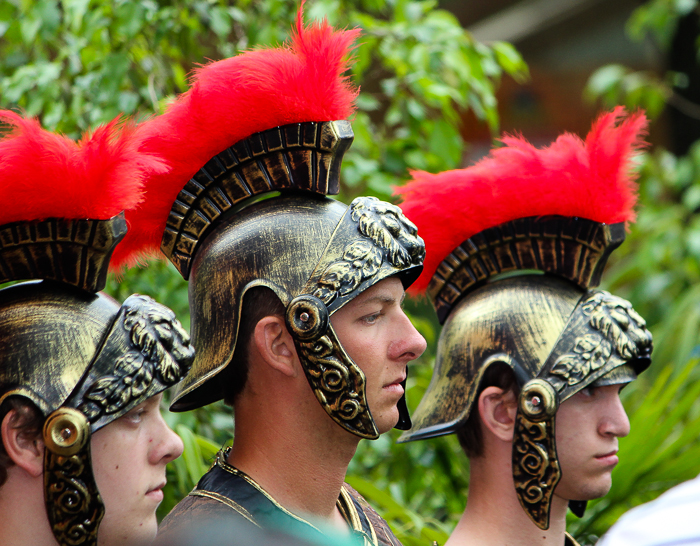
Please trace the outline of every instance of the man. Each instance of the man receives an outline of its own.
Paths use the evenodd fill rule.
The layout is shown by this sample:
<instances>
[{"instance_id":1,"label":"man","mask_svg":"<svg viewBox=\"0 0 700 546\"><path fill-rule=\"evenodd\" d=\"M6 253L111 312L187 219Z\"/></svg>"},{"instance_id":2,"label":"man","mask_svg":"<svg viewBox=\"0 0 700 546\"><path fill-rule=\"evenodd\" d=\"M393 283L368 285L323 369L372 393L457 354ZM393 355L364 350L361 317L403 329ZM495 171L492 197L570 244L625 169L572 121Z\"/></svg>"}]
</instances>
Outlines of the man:
<instances>
[{"instance_id":1,"label":"man","mask_svg":"<svg viewBox=\"0 0 700 546\"><path fill-rule=\"evenodd\" d=\"M191 410L221 399L234 407L235 431L233 447L219 454L215 465L164 521L159 539L168 544L189 526L216 516L251 520L258 525L318 533L317 524L341 534L355 534L367 544L398 544L390 529L356 492L342 482L360 438L375 438L395 426L409 427L404 395L407 364L423 352L426 344L401 309L405 289L421 272L424 244L396 206L370 198L357 198L349 207L324 196L338 191L340 162L353 137L348 118L356 94L342 76L356 31L336 32L324 22L304 29L300 14L290 47L252 51L200 68L189 91L178 98L165 113L140 127L147 140L142 149L166 158L173 170L150 179L145 205L127 218L145 246L160 247L190 283L191 324L197 357L171 408L175 411Z\"/></svg>"},{"instance_id":2,"label":"man","mask_svg":"<svg viewBox=\"0 0 700 546\"><path fill-rule=\"evenodd\" d=\"M118 130L115 123L99 129L78 144L41 129L37 122L3 110L0 118L15 128L0 141L0 191L4 203L0 209L0 283L30 279L42 281L14 284L0 290L0 540L3 546L138 546L152 542L157 531L156 509L162 500L166 464L182 453L182 442L163 421L159 407L163 390L176 383L188 370L194 354L187 335L169 309L144 296L132 295L121 305L98 290L104 287L112 252L127 230L122 211L140 202L144 169L163 168L154 158L139 153L132 128Z\"/></svg>"},{"instance_id":3,"label":"man","mask_svg":"<svg viewBox=\"0 0 700 546\"><path fill-rule=\"evenodd\" d=\"M417 288L428 292L443 323L433 379L416 413L413 428L402 436L400 442L456 433L470 461L470 485L466 510L448 542L449 546L492 544L553 545L576 544L564 531L567 505L580 517L588 500L603 496L610 487L619 438L629 433L629 422L619 399L619 390L650 364L651 338L644 322L627 301L592 287L597 285L609 253L624 240L624 224L632 219L635 199L629 161L646 123L641 113L623 120L621 108L598 119L585 143L572 135L563 135L547 149L536 149L520 138L504 137L504 146L470 168L438 174L415 173L414 180L399 190L404 199L402 209L421 231L427 246L426 266Z\"/></svg>"}]
</instances>

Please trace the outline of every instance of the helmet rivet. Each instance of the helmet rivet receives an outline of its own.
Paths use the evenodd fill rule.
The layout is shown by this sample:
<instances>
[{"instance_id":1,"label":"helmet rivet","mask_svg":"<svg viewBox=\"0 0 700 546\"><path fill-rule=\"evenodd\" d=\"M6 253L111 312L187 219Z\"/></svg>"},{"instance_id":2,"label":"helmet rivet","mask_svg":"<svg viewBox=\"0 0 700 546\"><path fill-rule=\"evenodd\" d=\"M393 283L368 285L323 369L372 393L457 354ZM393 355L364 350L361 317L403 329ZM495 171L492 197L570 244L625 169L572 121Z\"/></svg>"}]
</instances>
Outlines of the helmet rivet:
<instances>
[{"instance_id":1,"label":"helmet rivet","mask_svg":"<svg viewBox=\"0 0 700 546\"><path fill-rule=\"evenodd\" d=\"M61 437L65 440L68 440L72 435L72 431L70 428L66 427L67 428L62 429L60 433Z\"/></svg>"},{"instance_id":2,"label":"helmet rivet","mask_svg":"<svg viewBox=\"0 0 700 546\"><path fill-rule=\"evenodd\" d=\"M533 396L531 400L532 405L536 407L540 406L541 402L541 400L539 396Z\"/></svg>"},{"instance_id":3,"label":"helmet rivet","mask_svg":"<svg viewBox=\"0 0 700 546\"><path fill-rule=\"evenodd\" d=\"M308 312L302 312L299 316L299 317L302 322L308 322L310 317Z\"/></svg>"}]
</instances>

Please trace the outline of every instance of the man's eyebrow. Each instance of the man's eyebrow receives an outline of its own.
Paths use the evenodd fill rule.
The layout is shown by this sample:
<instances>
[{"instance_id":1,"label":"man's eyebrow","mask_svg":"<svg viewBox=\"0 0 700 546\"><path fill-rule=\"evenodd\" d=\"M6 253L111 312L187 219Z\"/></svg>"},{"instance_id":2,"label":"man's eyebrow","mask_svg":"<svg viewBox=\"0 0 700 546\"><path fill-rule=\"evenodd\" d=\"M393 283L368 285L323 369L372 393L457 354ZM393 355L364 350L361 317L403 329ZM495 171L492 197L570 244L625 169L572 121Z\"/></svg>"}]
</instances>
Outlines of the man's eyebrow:
<instances>
[{"instance_id":1,"label":"man's eyebrow","mask_svg":"<svg viewBox=\"0 0 700 546\"><path fill-rule=\"evenodd\" d=\"M378 294L380 295L373 296L361 302L360 305L363 305L375 303L384 303L382 304L390 303L394 303L398 300L392 296L383 294Z\"/></svg>"},{"instance_id":2,"label":"man's eyebrow","mask_svg":"<svg viewBox=\"0 0 700 546\"><path fill-rule=\"evenodd\" d=\"M359 303L359 305L363 305L375 303L389 304L393 303L397 303L397 300L394 296L383 294L378 294L367 299ZM402 304L405 298L405 292L404 292L398 303Z\"/></svg>"}]
</instances>

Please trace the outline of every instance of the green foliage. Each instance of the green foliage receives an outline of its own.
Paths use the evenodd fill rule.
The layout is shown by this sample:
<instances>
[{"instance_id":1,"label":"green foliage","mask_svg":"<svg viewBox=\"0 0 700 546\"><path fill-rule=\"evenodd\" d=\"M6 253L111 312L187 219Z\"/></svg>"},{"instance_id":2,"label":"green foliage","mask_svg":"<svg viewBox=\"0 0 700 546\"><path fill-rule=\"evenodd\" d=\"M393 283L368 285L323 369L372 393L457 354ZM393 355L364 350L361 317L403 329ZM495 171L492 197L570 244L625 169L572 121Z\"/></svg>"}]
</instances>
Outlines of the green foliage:
<instances>
[{"instance_id":1,"label":"green foliage","mask_svg":"<svg viewBox=\"0 0 700 546\"><path fill-rule=\"evenodd\" d=\"M121 113L143 115L160 112L171 96L186 89L187 75L196 64L225 57L260 44L279 44L288 36L298 5L287 0L241 1L229 6L224 0L148 0L143 2L82 0L0 0L0 93L3 107L20 107L32 116L39 116L45 127L76 136L87 128L110 120ZM318 0L307 5L307 20L326 16L337 26L360 27L363 33L355 53L354 80L363 88L354 122L355 142L344 163L343 180L347 196L368 192L386 197L409 168L439 170L458 166L465 146L459 134L459 110L470 108L496 132L498 124L494 91L503 73L525 79L528 69L511 45L499 42L488 46L474 42L450 13L436 8L431 0L352 1Z\"/></svg>"}]
</instances>

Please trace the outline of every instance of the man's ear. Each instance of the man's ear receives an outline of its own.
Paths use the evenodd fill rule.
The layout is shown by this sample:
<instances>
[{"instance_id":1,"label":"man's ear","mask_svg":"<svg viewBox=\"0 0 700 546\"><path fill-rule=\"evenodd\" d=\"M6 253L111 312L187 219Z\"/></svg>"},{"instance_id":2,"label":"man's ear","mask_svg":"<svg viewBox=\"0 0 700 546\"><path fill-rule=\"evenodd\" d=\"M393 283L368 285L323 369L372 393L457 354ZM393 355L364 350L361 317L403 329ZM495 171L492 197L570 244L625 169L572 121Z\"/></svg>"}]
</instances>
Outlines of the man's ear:
<instances>
[{"instance_id":1,"label":"man's ear","mask_svg":"<svg viewBox=\"0 0 700 546\"><path fill-rule=\"evenodd\" d=\"M3 445L8 455L15 465L23 470L33 477L40 477L43 472L43 465L44 445L42 439L31 439L18 428L13 428L12 423L13 418L16 416L17 410L11 409L6 415L2 421L0 429Z\"/></svg>"},{"instance_id":2,"label":"man's ear","mask_svg":"<svg viewBox=\"0 0 700 546\"><path fill-rule=\"evenodd\" d=\"M505 391L498 387L492 386L484 389L479 397L478 404L479 413L484 426L495 436L502 441L513 442L514 427L517 410L517 402L515 394L511 389Z\"/></svg>"},{"instance_id":3,"label":"man's ear","mask_svg":"<svg viewBox=\"0 0 700 546\"><path fill-rule=\"evenodd\" d=\"M293 338L287 329L284 317L272 315L263 318L257 324L254 331L254 341L258 352L264 361L276 370L290 377L296 377L299 372L298 360Z\"/></svg>"}]
</instances>

